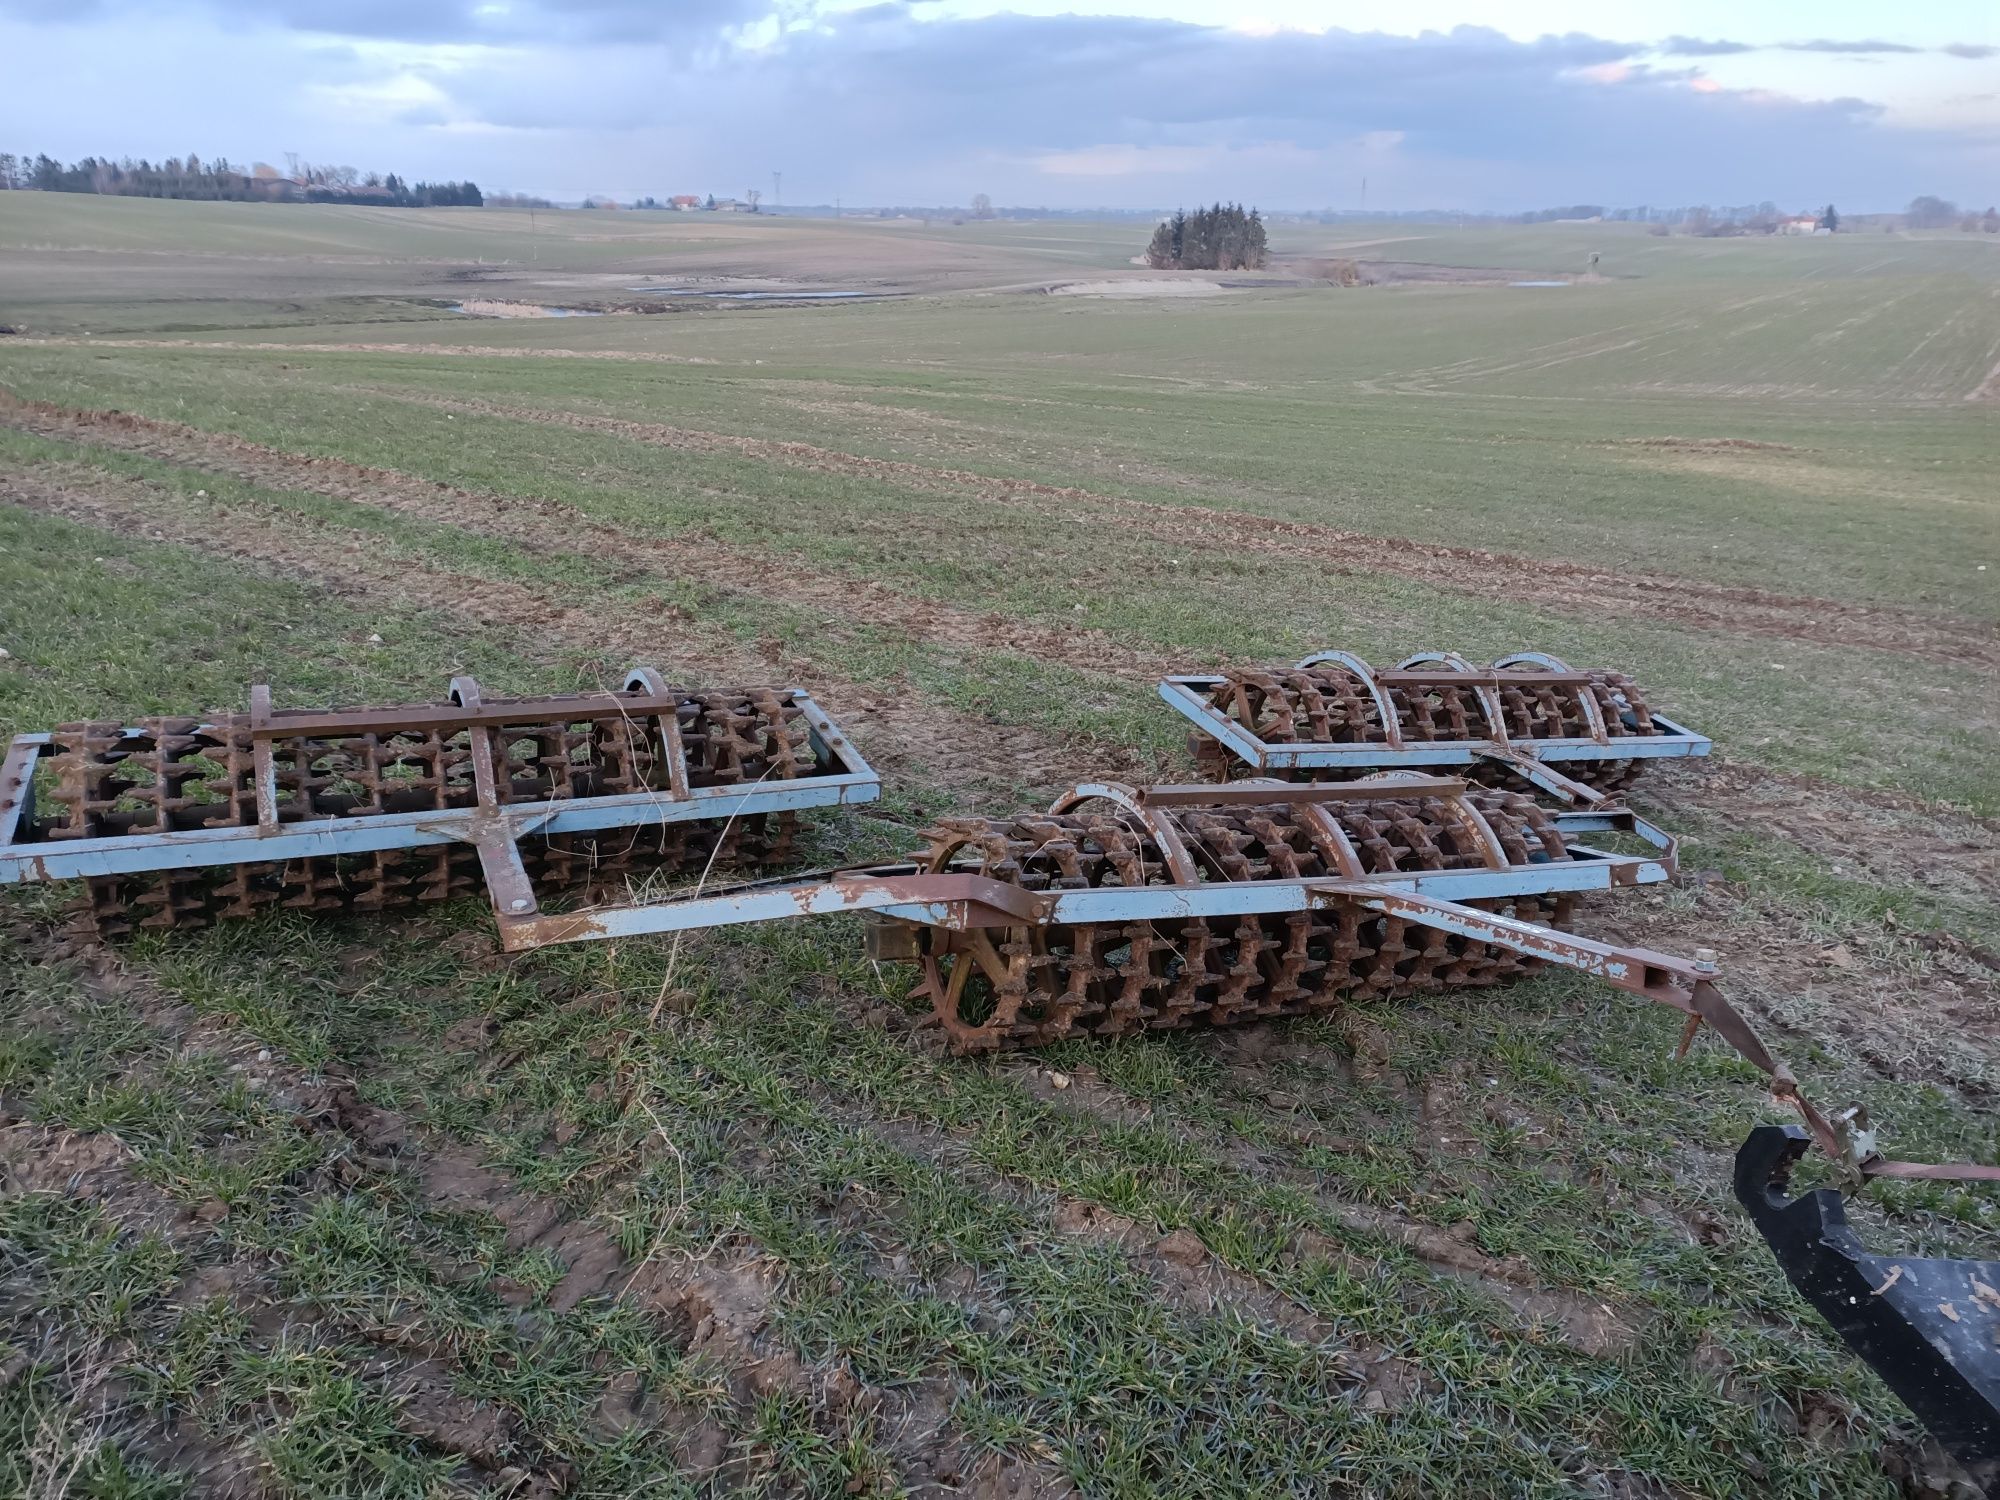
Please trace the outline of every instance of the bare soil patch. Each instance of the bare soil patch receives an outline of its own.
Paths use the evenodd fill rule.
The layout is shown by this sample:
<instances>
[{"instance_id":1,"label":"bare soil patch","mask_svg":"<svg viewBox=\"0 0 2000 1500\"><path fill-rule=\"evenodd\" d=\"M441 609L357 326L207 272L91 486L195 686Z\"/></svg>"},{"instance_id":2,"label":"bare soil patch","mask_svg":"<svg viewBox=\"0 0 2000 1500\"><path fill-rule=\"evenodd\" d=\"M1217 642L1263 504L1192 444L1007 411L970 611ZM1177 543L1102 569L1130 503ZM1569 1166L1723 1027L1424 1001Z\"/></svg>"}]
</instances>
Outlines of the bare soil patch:
<instances>
[{"instance_id":1,"label":"bare soil patch","mask_svg":"<svg viewBox=\"0 0 2000 1500\"><path fill-rule=\"evenodd\" d=\"M99 1205L114 1222L135 1233L154 1233L171 1244L188 1243L207 1236L215 1216L170 1198L162 1189L135 1176L136 1154L114 1135L63 1130L30 1123L12 1123L0 1129L0 1191L9 1194L50 1193Z\"/></svg>"},{"instance_id":2,"label":"bare soil patch","mask_svg":"<svg viewBox=\"0 0 2000 1500\"><path fill-rule=\"evenodd\" d=\"M1968 402L1978 402L2000 400L2000 363L1996 363L1979 384L1963 398Z\"/></svg>"},{"instance_id":3,"label":"bare soil patch","mask_svg":"<svg viewBox=\"0 0 2000 1500\"><path fill-rule=\"evenodd\" d=\"M1676 769L1648 775L1640 795L1665 810L1670 822L1703 819L1725 826L1751 825L1779 836L1827 862L1835 874L1889 886L1910 884L1964 901L2000 903L2000 826L1990 819L1887 793L1867 792L1798 775L1782 775L1714 755L1697 774Z\"/></svg>"},{"instance_id":4,"label":"bare soil patch","mask_svg":"<svg viewBox=\"0 0 2000 1500\"><path fill-rule=\"evenodd\" d=\"M1688 438L1673 436L1621 438L1615 446L1626 446L1699 451L1768 451L1799 452L1795 445L1738 438Z\"/></svg>"},{"instance_id":5,"label":"bare soil patch","mask_svg":"<svg viewBox=\"0 0 2000 1500\"><path fill-rule=\"evenodd\" d=\"M1232 289L1219 282L1205 279L1162 276L1158 279L1133 277L1057 284L1047 288L1051 295L1124 300L1171 299L1225 295Z\"/></svg>"}]
</instances>

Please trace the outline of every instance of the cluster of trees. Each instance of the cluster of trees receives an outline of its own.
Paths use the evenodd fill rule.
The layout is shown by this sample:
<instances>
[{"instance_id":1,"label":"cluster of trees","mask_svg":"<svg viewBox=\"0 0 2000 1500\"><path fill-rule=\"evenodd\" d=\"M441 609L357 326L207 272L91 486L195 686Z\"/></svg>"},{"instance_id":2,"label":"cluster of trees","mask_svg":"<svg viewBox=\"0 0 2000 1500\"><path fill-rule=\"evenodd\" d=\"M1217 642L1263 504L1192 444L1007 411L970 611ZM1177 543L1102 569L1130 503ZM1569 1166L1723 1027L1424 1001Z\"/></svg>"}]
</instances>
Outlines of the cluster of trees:
<instances>
[{"instance_id":1,"label":"cluster of trees","mask_svg":"<svg viewBox=\"0 0 2000 1500\"><path fill-rule=\"evenodd\" d=\"M1704 207L1691 210L1681 224L1687 233L1705 237L1737 237L1759 234L1776 234L1792 219L1811 219L1814 228L1834 232L1839 231L1841 219L1837 208L1831 204L1796 215L1783 214L1766 202L1747 215L1735 210L1712 211Z\"/></svg>"},{"instance_id":2,"label":"cluster of trees","mask_svg":"<svg viewBox=\"0 0 2000 1500\"><path fill-rule=\"evenodd\" d=\"M1842 226L1841 216L1832 204L1794 216L1781 212L1775 203L1768 200L1755 204L1712 206L1607 208L1599 205L1581 204L1540 210L1511 216L1513 222L1524 223L1595 219L1652 224L1655 234L1675 230L1706 237L1726 237L1775 233L1792 217L1812 217L1816 227L1838 232ZM2000 210L1990 208L1982 214L1933 195L1921 195L1910 202L1902 221L1910 228L1948 228L1955 225L1962 230L2000 233ZM1883 227L1894 227L1892 217Z\"/></svg>"},{"instance_id":3,"label":"cluster of trees","mask_svg":"<svg viewBox=\"0 0 2000 1500\"><path fill-rule=\"evenodd\" d=\"M0 190L31 190L199 200L268 201L300 198L312 202L371 202L399 206L481 206L485 199L474 182L407 183L395 174L362 173L349 166L317 166L294 162L291 176L283 176L271 165L259 162L246 169L217 156L204 164L196 154L155 163L145 160L86 157L68 165L44 154L34 156L0 153Z\"/></svg>"},{"instance_id":4,"label":"cluster of trees","mask_svg":"<svg viewBox=\"0 0 2000 1500\"><path fill-rule=\"evenodd\" d=\"M259 195L253 173L218 157L204 163L193 153L184 160L171 157L158 164L143 160L86 157L69 165L45 155L0 153L0 189L87 193L214 200L245 200Z\"/></svg>"},{"instance_id":5,"label":"cluster of trees","mask_svg":"<svg viewBox=\"0 0 2000 1500\"><path fill-rule=\"evenodd\" d=\"M1268 257L1265 225L1257 209L1245 211L1240 204L1217 204L1190 214L1178 209L1157 226L1145 256L1150 267L1163 269L1252 270L1265 268Z\"/></svg>"},{"instance_id":6,"label":"cluster of trees","mask_svg":"<svg viewBox=\"0 0 2000 1500\"><path fill-rule=\"evenodd\" d=\"M2000 211L1991 206L1982 214L1974 210L1961 210L1956 204L1932 195L1922 195L1912 200L1904 215L1910 228L1943 228L1955 225L1964 232L2000 233Z\"/></svg>"},{"instance_id":7,"label":"cluster of trees","mask_svg":"<svg viewBox=\"0 0 2000 1500\"><path fill-rule=\"evenodd\" d=\"M1782 216L1775 202L1766 200L1760 203L1714 207L1707 205L1664 207L1646 205L1611 207L1595 204L1574 204L1509 215L1508 221L1522 224L1599 219L1610 222L1634 222L1656 225L1679 226L1698 219L1708 223L1748 224L1752 222L1777 222Z\"/></svg>"},{"instance_id":8,"label":"cluster of trees","mask_svg":"<svg viewBox=\"0 0 2000 1500\"><path fill-rule=\"evenodd\" d=\"M674 201L662 202L650 195L643 196L623 205L613 198L597 195L585 197L579 206L586 210L678 211L687 205ZM713 212L722 210L760 212L761 193L751 188L744 200L726 199L718 200L711 192L700 206L703 211Z\"/></svg>"}]
</instances>

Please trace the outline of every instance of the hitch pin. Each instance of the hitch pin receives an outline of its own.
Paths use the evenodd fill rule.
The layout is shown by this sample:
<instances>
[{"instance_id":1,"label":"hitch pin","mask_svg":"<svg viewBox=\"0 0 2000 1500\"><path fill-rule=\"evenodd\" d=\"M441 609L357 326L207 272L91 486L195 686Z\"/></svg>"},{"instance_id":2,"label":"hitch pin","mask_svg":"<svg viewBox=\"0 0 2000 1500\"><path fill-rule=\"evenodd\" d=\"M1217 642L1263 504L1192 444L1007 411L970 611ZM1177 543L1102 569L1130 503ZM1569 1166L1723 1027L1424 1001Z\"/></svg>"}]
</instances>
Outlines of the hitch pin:
<instances>
[{"instance_id":1,"label":"hitch pin","mask_svg":"<svg viewBox=\"0 0 2000 1500\"><path fill-rule=\"evenodd\" d=\"M1870 1127L1868 1114L1864 1105L1857 1103L1834 1115L1831 1123L1841 1149L1839 1166L1852 1187L1858 1189L1866 1183L1865 1164L1879 1158L1877 1132Z\"/></svg>"},{"instance_id":2,"label":"hitch pin","mask_svg":"<svg viewBox=\"0 0 2000 1500\"><path fill-rule=\"evenodd\" d=\"M1691 1013L1674 1054L1675 1061L1681 1061L1685 1059L1698 1035L1703 1022L1699 1013ZM1704 976L1713 976L1718 970L1714 948L1701 947L1696 949L1692 966L1695 972Z\"/></svg>"}]
</instances>

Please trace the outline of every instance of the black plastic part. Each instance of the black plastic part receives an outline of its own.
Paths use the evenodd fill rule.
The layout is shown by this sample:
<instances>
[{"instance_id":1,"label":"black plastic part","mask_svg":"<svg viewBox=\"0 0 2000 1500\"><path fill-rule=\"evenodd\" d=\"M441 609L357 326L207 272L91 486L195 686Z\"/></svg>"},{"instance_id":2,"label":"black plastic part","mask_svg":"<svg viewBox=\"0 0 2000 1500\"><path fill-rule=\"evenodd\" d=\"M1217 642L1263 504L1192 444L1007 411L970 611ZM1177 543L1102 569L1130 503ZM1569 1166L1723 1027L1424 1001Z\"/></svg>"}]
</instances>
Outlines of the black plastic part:
<instances>
[{"instance_id":1,"label":"black plastic part","mask_svg":"<svg viewBox=\"0 0 2000 1500\"><path fill-rule=\"evenodd\" d=\"M1766 1125L1754 1130L1737 1153L1734 1189L1796 1290L1809 1300L1855 1354L1872 1367L1973 1479L1989 1490L2000 1484L2000 1262L1878 1256L1870 1254L1849 1225L1840 1193L1826 1188L1788 1197L1791 1169L1810 1144L1801 1127Z\"/></svg>"}]
</instances>

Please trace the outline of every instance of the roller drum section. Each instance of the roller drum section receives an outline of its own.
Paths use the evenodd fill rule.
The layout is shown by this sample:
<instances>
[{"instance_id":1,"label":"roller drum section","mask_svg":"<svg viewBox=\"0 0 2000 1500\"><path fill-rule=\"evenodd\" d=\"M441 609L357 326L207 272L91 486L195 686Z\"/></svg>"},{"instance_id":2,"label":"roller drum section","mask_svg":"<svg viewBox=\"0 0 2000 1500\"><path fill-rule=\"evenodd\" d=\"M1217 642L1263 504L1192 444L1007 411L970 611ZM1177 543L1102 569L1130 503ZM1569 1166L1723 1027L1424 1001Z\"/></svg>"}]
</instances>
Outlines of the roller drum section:
<instances>
[{"instance_id":1,"label":"roller drum section","mask_svg":"<svg viewBox=\"0 0 2000 1500\"><path fill-rule=\"evenodd\" d=\"M1139 1030L1234 1024L1331 1010L1347 999L1399 996L1429 987L1492 985L1534 970L1541 960L1396 916L1340 904L1309 910L1008 928L986 935L925 928L918 949L935 1018L959 1051L1041 1045L1075 1034L1112 1037ZM931 874L965 870L1028 892L1156 889L1184 880L1201 885L1402 876L1431 872L1519 872L1572 859L1555 820L1523 795L1417 784L1405 798L1193 805L1146 815L1123 793L1067 798L1060 811L1005 820L953 820L935 830L920 864ZM1576 895L1559 890L1470 901L1476 908L1555 928L1568 926Z\"/></svg>"},{"instance_id":2,"label":"roller drum section","mask_svg":"<svg viewBox=\"0 0 2000 1500\"><path fill-rule=\"evenodd\" d=\"M880 781L809 697L793 689L678 690L642 668L618 691L539 698L485 698L472 678L456 678L444 704L272 711L268 689L253 688L249 714L77 723L14 739L0 774L0 883L81 877L80 930L98 938L215 923L281 909L366 914L443 901L488 888L503 920L535 915L541 889L590 894L654 876L776 866L790 859L800 809L874 798Z\"/></svg>"},{"instance_id":3,"label":"roller drum section","mask_svg":"<svg viewBox=\"0 0 2000 1500\"><path fill-rule=\"evenodd\" d=\"M1655 710L1629 676L1605 669L1577 670L1545 653L1521 652L1478 667L1456 653L1426 651L1381 671L1350 653L1327 650L1289 667L1169 677L1160 686L1161 697L1196 726L1190 744L1204 773L1218 780L1240 775L1336 780L1390 768L1447 770L1495 785L1527 783L1567 805L1595 805L1623 796L1653 759L1707 755L1711 742Z\"/></svg>"}]
</instances>

